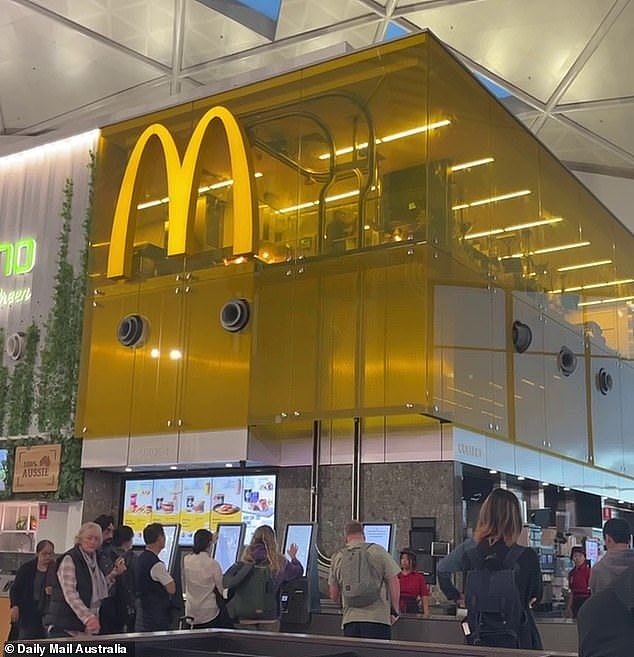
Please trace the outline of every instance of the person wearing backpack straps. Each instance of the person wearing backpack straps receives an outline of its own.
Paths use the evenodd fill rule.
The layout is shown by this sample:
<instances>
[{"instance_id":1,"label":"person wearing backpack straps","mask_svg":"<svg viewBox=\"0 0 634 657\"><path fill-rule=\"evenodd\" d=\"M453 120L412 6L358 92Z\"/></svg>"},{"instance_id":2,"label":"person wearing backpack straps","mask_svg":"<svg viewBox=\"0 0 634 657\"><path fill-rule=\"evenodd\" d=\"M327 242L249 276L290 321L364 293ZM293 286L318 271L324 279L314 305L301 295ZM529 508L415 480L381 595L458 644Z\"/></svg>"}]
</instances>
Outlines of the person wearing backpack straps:
<instances>
[{"instance_id":1,"label":"person wearing backpack straps","mask_svg":"<svg viewBox=\"0 0 634 657\"><path fill-rule=\"evenodd\" d=\"M400 590L398 576L400 569L398 565L382 546L371 543L366 543L362 524L354 520L345 525L345 536L346 546L332 556L329 578L329 592L331 600L341 603L343 608L342 625L344 636L362 638L391 639L391 626L398 617Z\"/></svg>"},{"instance_id":2,"label":"person wearing backpack straps","mask_svg":"<svg viewBox=\"0 0 634 657\"><path fill-rule=\"evenodd\" d=\"M227 606L230 615L236 621L235 628L240 629L279 632L281 611L279 601L279 590L282 585L303 575L304 569L296 557L298 549L297 544L291 544L288 550L289 562L277 548L275 532L271 527L264 525L256 529L249 545L244 549L241 561L230 568L223 578L224 587L229 589L231 598Z\"/></svg>"},{"instance_id":3,"label":"person wearing backpack straps","mask_svg":"<svg viewBox=\"0 0 634 657\"><path fill-rule=\"evenodd\" d=\"M465 551L461 569L466 571L465 602L468 613L463 629L469 644L496 647L531 649L542 649L541 639L531 609L542 597L542 581L538 555L535 551L518 545L517 540L522 530L521 512L517 497L510 491L496 488L486 499L481 509L474 535L475 546Z\"/></svg>"}]
</instances>

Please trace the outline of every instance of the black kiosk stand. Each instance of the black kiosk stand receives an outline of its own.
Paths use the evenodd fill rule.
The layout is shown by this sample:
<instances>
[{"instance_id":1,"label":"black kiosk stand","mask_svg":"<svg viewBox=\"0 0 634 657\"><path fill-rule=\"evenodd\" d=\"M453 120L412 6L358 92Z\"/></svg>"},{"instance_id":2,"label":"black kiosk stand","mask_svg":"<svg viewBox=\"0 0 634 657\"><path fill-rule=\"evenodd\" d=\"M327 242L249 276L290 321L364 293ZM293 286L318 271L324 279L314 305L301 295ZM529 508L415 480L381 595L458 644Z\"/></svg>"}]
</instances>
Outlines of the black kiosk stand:
<instances>
[{"instance_id":1,"label":"black kiosk stand","mask_svg":"<svg viewBox=\"0 0 634 657\"><path fill-rule=\"evenodd\" d=\"M317 558L314 542L316 537L317 527L316 523L289 523L286 528L283 551L286 556L290 545L294 543L298 546L297 558L304 567L304 576L298 578L285 584L280 591L281 622L283 631L297 631L308 628L311 618L311 612L319 612L319 598Z\"/></svg>"}]
</instances>

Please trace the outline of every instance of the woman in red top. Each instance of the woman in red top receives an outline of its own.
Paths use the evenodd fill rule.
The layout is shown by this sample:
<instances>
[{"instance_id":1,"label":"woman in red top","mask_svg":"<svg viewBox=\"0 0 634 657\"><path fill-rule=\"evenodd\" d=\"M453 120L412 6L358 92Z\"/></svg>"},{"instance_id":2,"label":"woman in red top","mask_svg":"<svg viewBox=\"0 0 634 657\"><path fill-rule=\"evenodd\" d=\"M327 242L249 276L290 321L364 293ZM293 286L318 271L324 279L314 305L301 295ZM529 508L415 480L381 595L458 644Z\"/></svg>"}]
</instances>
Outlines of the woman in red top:
<instances>
[{"instance_id":1,"label":"woman in red top","mask_svg":"<svg viewBox=\"0 0 634 657\"><path fill-rule=\"evenodd\" d=\"M416 571L416 557L414 552L408 549L403 549L400 553L400 563L401 571L398 575L400 586L399 612L404 613L420 613L422 603L422 609L425 617L429 617L429 590L423 574Z\"/></svg>"},{"instance_id":2,"label":"woman in red top","mask_svg":"<svg viewBox=\"0 0 634 657\"><path fill-rule=\"evenodd\" d=\"M568 599L567 614L569 617L576 618L580 608L586 602L590 595L590 591L589 584L591 569L590 565L586 558L586 554L584 548L580 546L575 546L571 552L571 559L575 565L568 575L570 594Z\"/></svg>"}]
</instances>

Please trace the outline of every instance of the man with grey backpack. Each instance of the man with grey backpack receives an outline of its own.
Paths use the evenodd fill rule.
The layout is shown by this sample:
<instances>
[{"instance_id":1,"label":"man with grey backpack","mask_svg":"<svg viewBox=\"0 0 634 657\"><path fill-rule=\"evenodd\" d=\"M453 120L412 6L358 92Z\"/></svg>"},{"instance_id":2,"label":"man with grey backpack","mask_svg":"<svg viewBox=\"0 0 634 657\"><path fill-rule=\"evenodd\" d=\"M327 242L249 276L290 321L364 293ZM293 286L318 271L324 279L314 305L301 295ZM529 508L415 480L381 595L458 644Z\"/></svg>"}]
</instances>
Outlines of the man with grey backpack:
<instances>
[{"instance_id":1,"label":"man with grey backpack","mask_svg":"<svg viewBox=\"0 0 634 657\"><path fill-rule=\"evenodd\" d=\"M341 602L343 610L342 625L345 636L352 637L391 640L391 626L398 618L400 591L398 576L400 567L382 546L371 543L366 543L362 524L354 520L345 525L345 536L346 546L332 556L329 578L329 586L330 598L335 602Z\"/></svg>"}]
</instances>

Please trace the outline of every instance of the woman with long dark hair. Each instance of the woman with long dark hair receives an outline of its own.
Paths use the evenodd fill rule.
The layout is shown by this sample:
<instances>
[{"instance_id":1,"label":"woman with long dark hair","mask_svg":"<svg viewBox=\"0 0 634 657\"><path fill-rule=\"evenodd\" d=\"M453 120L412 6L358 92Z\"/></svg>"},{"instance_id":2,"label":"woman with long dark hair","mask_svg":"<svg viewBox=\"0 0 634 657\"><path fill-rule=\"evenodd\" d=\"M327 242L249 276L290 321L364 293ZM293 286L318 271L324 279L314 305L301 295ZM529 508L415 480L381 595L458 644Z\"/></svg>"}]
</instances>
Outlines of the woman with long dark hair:
<instances>
[{"instance_id":1,"label":"woman with long dark hair","mask_svg":"<svg viewBox=\"0 0 634 657\"><path fill-rule=\"evenodd\" d=\"M47 574L53 565L54 561L54 544L49 540L41 540L36 547L36 558L22 565L18 570L10 591L11 623L17 626L19 639L40 639L46 637L42 619L47 606L49 594L46 584Z\"/></svg>"},{"instance_id":2,"label":"woman with long dark hair","mask_svg":"<svg viewBox=\"0 0 634 657\"><path fill-rule=\"evenodd\" d=\"M221 609L217 601L223 590L221 567L217 561L210 556L213 543L213 533L206 529L200 529L195 532L193 542L193 553L186 556L183 561L183 590L185 594L185 614L193 619L193 628L198 629L225 626L221 621Z\"/></svg>"}]
</instances>

